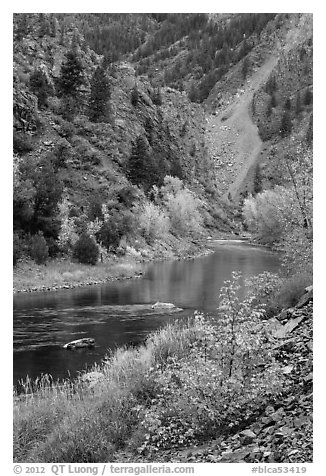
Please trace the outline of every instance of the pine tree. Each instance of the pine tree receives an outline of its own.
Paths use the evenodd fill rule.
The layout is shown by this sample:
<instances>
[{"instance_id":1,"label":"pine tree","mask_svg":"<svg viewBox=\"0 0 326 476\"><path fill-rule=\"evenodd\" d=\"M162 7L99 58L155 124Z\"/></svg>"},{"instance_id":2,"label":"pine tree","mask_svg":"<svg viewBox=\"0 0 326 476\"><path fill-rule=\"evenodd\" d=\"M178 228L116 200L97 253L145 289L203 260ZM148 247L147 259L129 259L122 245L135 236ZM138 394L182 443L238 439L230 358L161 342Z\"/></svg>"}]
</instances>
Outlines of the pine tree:
<instances>
[{"instance_id":1,"label":"pine tree","mask_svg":"<svg viewBox=\"0 0 326 476\"><path fill-rule=\"evenodd\" d=\"M50 35L51 31L51 27L50 23L48 19L44 13L40 13L39 16L39 31L38 33L40 38L41 38L47 35Z\"/></svg>"},{"instance_id":2,"label":"pine tree","mask_svg":"<svg viewBox=\"0 0 326 476\"><path fill-rule=\"evenodd\" d=\"M290 98L287 98L287 99L285 103L284 108L288 111L292 110L291 109L291 102Z\"/></svg>"},{"instance_id":3,"label":"pine tree","mask_svg":"<svg viewBox=\"0 0 326 476\"><path fill-rule=\"evenodd\" d=\"M139 101L139 92L136 84L135 84L131 92L131 103L135 108L138 105Z\"/></svg>"},{"instance_id":4,"label":"pine tree","mask_svg":"<svg viewBox=\"0 0 326 476\"><path fill-rule=\"evenodd\" d=\"M127 175L130 181L135 185L142 186L145 192L148 192L153 185L155 184L156 180L157 172L155 164L151 157L147 142L145 138L141 136L138 136L135 145L133 146L131 155L128 162L128 166Z\"/></svg>"},{"instance_id":5,"label":"pine tree","mask_svg":"<svg viewBox=\"0 0 326 476\"><path fill-rule=\"evenodd\" d=\"M30 77L30 87L33 92L38 98L38 106L40 109L47 106L47 98L53 91L47 80L45 73L41 70L35 69Z\"/></svg>"},{"instance_id":6,"label":"pine tree","mask_svg":"<svg viewBox=\"0 0 326 476\"><path fill-rule=\"evenodd\" d=\"M83 67L80 60L75 52L70 50L66 56L66 61L62 64L60 76L58 80L58 84L59 94L62 96L68 96L72 97L76 99L79 95L80 91L80 87L84 84L85 80L84 81Z\"/></svg>"},{"instance_id":7,"label":"pine tree","mask_svg":"<svg viewBox=\"0 0 326 476\"><path fill-rule=\"evenodd\" d=\"M313 97L313 95L310 89L308 88L307 88L305 93L304 100L304 104L307 105L311 104Z\"/></svg>"},{"instance_id":8,"label":"pine tree","mask_svg":"<svg viewBox=\"0 0 326 476\"><path fill-rule=\"evenodd\" d=\"M310 117L308 128L306 135L306 142L310 148L313 142L313 114L311 114Z\"/></svg>"},{"instance_id":9,"label":"pine tree","mask_svg":"<svg viewBox=\"0 0 326 476\"><path fill-rule=\"evenodd\" d=\"M298 92L296 98L296 104L295 111L297 117L300 113L301 113L302 109L301 99L300 92Z\"/></svg>"},{"instance_id":10,"label":"pine tree","mask_svg":"<svg viewBox=\"0 0 326 476\"><path fill-rule=\"evenodd\" d=\"M242 76L244 80L247 76L249 67L249 62L248 57L245 57L242 64Z\"/></svg>"},{"instance_id":11,"label":"pine tree","mask_svg":"<svg viewBox=\"0 0 326 476\"><path fill-rule=\"evenodd\" d=\"M159 106L162 105L162 97L160 88L156 88L154 92L152 100L154 104Z\"/></svg>"},{"instance_id":12,"label":"pine tree","mask_svg":"<svg viewBox=\"0 0 326 476\"><path fill-rule=\"evenodd\" d=\"M288 136L291 133L292 129L292 124L291 117L288 111L286 110L283 115L282 118L280 130L281 135L283 138Z\"/></svg>"},{"instance_id":13,"label":"pine tree","mask_svg":"<svg viewBox=\"0 0 326 476\"><path fill-rule=\"evenodd\" d=\"M88 115L90 120L93 122L103 122L108 118L107 109L108 102L110 98L110 84L108 79L102 66L98 66L93 75L91 82L91 92L89 102L89 111Z\"/></svg>"}]
</instances>

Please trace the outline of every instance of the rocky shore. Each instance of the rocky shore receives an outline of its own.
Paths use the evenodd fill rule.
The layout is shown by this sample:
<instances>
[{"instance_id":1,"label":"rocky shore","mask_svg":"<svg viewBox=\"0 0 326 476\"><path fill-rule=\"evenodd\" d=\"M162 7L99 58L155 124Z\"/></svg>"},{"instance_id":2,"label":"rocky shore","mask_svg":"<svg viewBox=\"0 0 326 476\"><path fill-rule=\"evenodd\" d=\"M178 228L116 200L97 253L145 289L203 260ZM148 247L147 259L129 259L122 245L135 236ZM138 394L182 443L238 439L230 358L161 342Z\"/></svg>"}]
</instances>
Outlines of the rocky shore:
<instances>
[{"instance_id":1,"label":"rocky shore","mask_svg":"<svg viewBox=\"0 0 326 476\"><path fill-rule=\"evenodd\" d=\"M285 384L281 393L277 395L271 395L269 401L264 403L251 421L242 421L234 432L229 430L215 439L199 443L195 446L158 452L155 461L161 462L206 463L305 463L312 462L313 400L313 356L312 352L313 324L313 298L311 286L295 307L284 310L269 322L269 330L266 345L269 345L272 353L283 368L283 373L286 378ZM123 459L123 454L118 456Z\"/></svg>"},{"instance_id":2,"label":"rocky shore","mask_svg":"<svg viewBox=\"0 0 326 476\"><path fill-rule=\"evenodd\" d=\"M124 256L120 258L114 257L106 262L94 266L88 265L79 265L68 260L57 261L55 260L42 266L38 266L31 262L21 263L14 269L14 277L13 294L22 293L45 292L99 285L118 280L137 278L141 277L143 273L143 266L151 262L166 260L193 259L214 252L208 245L209 241L206 237L203 239L184 243L183 249L181 245L174 249L160 246L160 247L149 249L140 257ZM214 239L220 238L219 234L216 238L214 234ZM225 239L230 239L228 234Z\"/></svg>"}]
</instances>

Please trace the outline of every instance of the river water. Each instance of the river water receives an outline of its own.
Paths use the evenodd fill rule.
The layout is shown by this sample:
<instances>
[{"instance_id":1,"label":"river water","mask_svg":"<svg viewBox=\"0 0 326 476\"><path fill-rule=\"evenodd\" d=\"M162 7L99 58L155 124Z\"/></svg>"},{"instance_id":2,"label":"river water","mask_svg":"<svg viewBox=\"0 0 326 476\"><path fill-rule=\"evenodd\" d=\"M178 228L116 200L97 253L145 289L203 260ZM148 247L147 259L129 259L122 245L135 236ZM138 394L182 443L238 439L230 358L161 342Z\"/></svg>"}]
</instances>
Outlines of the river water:
<instances>
[{"instance_id":1,"label":"river water","mask_svg":"<svg viewBox=\"0 0 326 476\"><path fill-rule=\"evenodd\" d=\"M142 278L118 281L102 285L51 292L42 292L30 294L19 294L14 296L14 363L13 376L15 386L20 379L25 379L27 375L33 379L45 373L51 374L56 379L72 377L104 358L108 351L123 345L136 345L144 341L149 332L163 326L168 322L192 315L196 309L212 315L216 314L219 292L224 280L231 278L232 271L241 271L244 278L266 271L277 272L280 268L279 258L275 253L263 248L251 246L244 242L230 241L212 241L209 246L214 248L214 253L194 259L159 262L144 265ZM96 344L95 348L70 351L63 348L64 343L83 337L94 337ZM151 309L151 305L157 301L171 302L184 310L179 313L159 312Z\"/></svg>"}]
</instances>

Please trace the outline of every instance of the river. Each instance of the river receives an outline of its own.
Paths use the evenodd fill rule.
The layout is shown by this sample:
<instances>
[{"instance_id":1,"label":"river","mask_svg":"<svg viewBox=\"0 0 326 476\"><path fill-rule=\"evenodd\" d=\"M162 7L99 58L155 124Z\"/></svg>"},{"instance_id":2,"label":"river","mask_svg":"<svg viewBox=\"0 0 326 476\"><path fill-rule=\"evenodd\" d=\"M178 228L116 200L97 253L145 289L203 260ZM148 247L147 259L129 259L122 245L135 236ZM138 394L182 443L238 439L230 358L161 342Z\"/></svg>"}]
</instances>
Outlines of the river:
<instances>
[{"instance_id":1,"label":"river","mask_svg":"<svg viewBox=\"0 0 326 476\"><path fill-rule=\"evenodd\" d=\"M279 256L264 248L252 246L244 242L230 241L216 241L209 244L215 249L211 254L188 260L157 262L144 265L142 278L118 281L102 285L51 292L42 292L30 294L19 294L14 296L14 365L13 374L14 384L28 376L34 379L42 374L49 373L55 379L73 377L102 359L108 351L123 345L136 345L144 341L149 332L164 326L168 322L191 315L196 309L212 315L216 314L219 292L224 280L230 279L232 271L241 271L244 278L266 271L277 272L280 268ZM94 337L96 344L95 348L69 351L62 347L65 343L83 337ZM155 312L150 306L157 301L171 302L184 310L179 313Z\"/></svg>"}]
</instances>

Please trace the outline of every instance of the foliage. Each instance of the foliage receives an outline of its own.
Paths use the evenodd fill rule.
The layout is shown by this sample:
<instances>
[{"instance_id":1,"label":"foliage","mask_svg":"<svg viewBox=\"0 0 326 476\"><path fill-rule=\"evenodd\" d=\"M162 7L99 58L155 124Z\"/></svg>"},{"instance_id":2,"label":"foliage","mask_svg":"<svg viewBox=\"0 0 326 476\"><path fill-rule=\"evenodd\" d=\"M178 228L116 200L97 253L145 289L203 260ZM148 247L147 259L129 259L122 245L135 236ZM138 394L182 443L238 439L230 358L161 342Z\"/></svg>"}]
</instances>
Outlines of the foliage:
<instances>
[{"instance_id":1,"label":"foliage","mask_svg":"<svg viewBox=\"0 0 326 476\"><path fill-rule=\"evenodd\" d=\"M144 137L140 135L137 138L135 143L132 148L132 151L127 164L127 175L130 181L135 185L141 186L144 189L145 193L149 192L152 186L160 182L162 178L162 172L154 160L150 151L148 143Z\"/></svg>"},{"instance_id":2,"label":"foliage","mask_svg":"<svg viewBox=\"0 0 326 476\"><path fill-rule=\"evenodd\" d=\"M38 231L42 231L46 239L51 238L49 239L57 240L60 229L60 221L58 217L58 205L61 200L63 189L63 183L57 175L51 162L45 160L41 167L37 171L33 173L34 177L34 186L36 190L34 212L30 225L32 234ZM54 250L50 245L50 256Z\"/></svg>"},{"instance_id":3,"label":"foliage","mask_svg":"<svg viewBox=\"0 0 326 476\"><path fill-rule=\"evenodd\" d=\"M30 239L29 248L29 253L32 259L38 264L45 264L49 256L49 248L45 239L42 232L38 232L35 236L34 234Z\"/></svg>"},{"instance_id":4,"label":"foliage","mask_svg":"<svg viewBox=\"0 0 326 476\"><path fill-rule=\"evenodd\" d=\"M167 352L162 348L147 373L147 379L156 383L148 396L150 404L139 404L135 409L140 420L139 434L135 435L137 450L148 457L154 458L157 450L190 445L196 440L214 437L226 431L236 430L242 422L248 419L265 402L268 396L279 389L282 381L280 369L272 357L270 350L265 344L264 323L260 318L263 306L253 304L256 297L249 293L242 301L238 296L240 275L234 272L232 281L227 281L221 292L219 309L220 317L216 326L206 320L202 314L195 313L194 320L183 332L188 332L186 341L182 345L184 351L180 354L168 341ZM269 292L274 289L275 276L255 277L255 283L260 289L260 281L264 289L269 282ZM179 332L180 337L185 335Z\"/></svg>"},{"instance_id":5,"label":"foliage","mask_svg":"<svg viewBox=\"0 0 326 476\"><path fill-rule=\"evenodd\" d=\"M135 108L138 105L140 97L140 95L136 83L131 91L131 103Z\"/></svg>"},{"instance_id":6,"label":"foliage","mask_svg":"<svg viewBox=\"0 0 326 476\"><path fill-rule=\"evenodd\" d=\"M243 61L241 71L243 79L247 79L246 78L248 74L249 66L250 64L247 56L246 56Z\"/></svg>"},{"instance_id":7,"label":"foliage","mask_svg":"<svg viewBox=\"0 0 326 476\"><path fill-rule=\"evenodd\" d=\"M67 52L65 60L61 67L60 75L57 83L58 91L61 96L69 96L75 98L75 99L79 96L80 88L84 83L84 78L83 67L81 62L76 52L71 50Z\"/></svg>"},{"instance_id":8,"label":"foliage","mask_svg":"<svg viewBox=\"0 0 326 476\"><path fill-rule=\"evenodd\" d=\"M309 119L309 123L306 135L306 140L308 147L311 147L313 142L313 114L311 114Z\"/></svg>"},{"instance_id":9,"label":"foliage","mask_svg":"<svg viewBox=\"0 0 326 476\"><path fill-rule=\"evenodd\" d=\"M138 225L140 233L144 236L150 244L154 239L159 238L163 238L169 232L170 228L170 221L168 217L162 209L157 205L153 203L147 201L139 207L134 211L137 217Z\"/></svg>"},{"instance_id":10,"label":"foliage","mask_svg":"<svg viewBox=\"0 0 326 476\"><path fill-rule=\"evenodd\" d=\"M58 245L63 252L69 252L74 246L78 239L78 235L76 230L75 219L71 215L71 205L67 193L65 192L62 200L59 204L59 216L61 224L60 231L58 238Z\"/></svg>"},{"instance_id":11,"label":"foliage","mask_svg":"<svg viewBox=\"0 0 326 476\"><path fill-rule=\"evenodd\" d=\"M299 148L294 158L286 157L286 163L289 186L277 186L272 190L267 190L252 197L247 198L244 202L243 211L244 220L250 231L254 232L259 240L270 245L278 245L283 251L283 260L285 267L289 270L294 267L301 269L312 266L312 152Z\"/></svg>"},{"instance_id":12,"label":"foliage","mask_svg":"<svg viewBox=\"0 0 326 476\"><path fill-rule=\"evenodd\" d=\"M110 84L108 79L105 73L103 66L98 66L93 75L91 82L91 90L89 102L89 109L88 113L89 119L93 122L105 122L108 118L108 113L107 108L108 102L110 98Z\"/></svg>"},{"instance_id":13,"label":"foliage","mask_svg":"<svg viewBox=\"0 0 326 476\"><path fill-rule=\"evenodd\" d=\"M14 233L13 238L13 264L15 267L17 263L22 256L24 251L24 247L21 239L18 233Z\"/></svg>"},{"instance_id":14,"label":"foliage","mask_svg":"<svg viewBox=\"0 0 326 476\"><path fill-rule=\"evenodd\" d=\"M14 180L14 229L23 233L29 233L32 235L42 232L48 243L50 255L55 254L56 250L55 240L57 240L60 229L60 220L58 217L58 205L61 199L63 188L62 182L58 177L54 166L48 157L35 166L35 162L22 160L18 162Z\"/></svg>"},{"instance_id":15,"label":"foliage","mask_svg":"<svg viewBox=\"0 0 326 476\"><path fill-rule=\"evenodd\" d=\"M69 142L65 139L61 139L63 140L58 140L55 147L53 151L52 160L53 165L56 171L60 168L66 167L67 165L68 160L72 157L73 153L72 147Z\"/></svg>"},{"instance_id":16,"label":"foliage","mask_svg":"<svg viewBox=\"0 0 326 476\"><path fill-rule=\"evenodd\" d=\"M166 176L164 179L164 184L161 188L159 194L161 202L166 210L167 215L170 219L171 227L171 231L181 236L189 235L197 233L201 230L202 218L200 211L202 203L191 191L184 186L182 181L176 177Z\"/></svg>"},{"instance_id":17,"label":"foliage","mask_svg":"<svg viewBox=\"0 0 326 476\"><path fill-rule=\"evenodd\" d=\"M99 253L98 245L96 243L94 239L90 237L87 233L83 233L79 238L75 244L73 250L73 256L78 262L86 264L96 265L98 259Z\"/></svg>"},{"instance_id":18,"label":"foliage","mask_svg":"<svg viewBox=\"0 0 326 476\"><path fill-rule=\"evenodd\" d=\"M47 77L43 71L39 69L34 69L34 70L30 77L30 88L37 97L38 101L38 108L41 109L48 106L47 100L49 95L53 94L53 88L49 83Z\"/></svg>"},{"instance_id":19,"label":"foliage","mask_svg":"<svg viewBox=\"0 0 326 476\"><path fill-rule=\"evenodd\" d=\"M263 344L264 324L258 314L262 307L250 290L242 300L238 298L241 276L235 273L232 281L226 282L221 294L219 311L222 322L215 323L198 313L184 323L176 321L151 334L144 345L136 348L120 349L109 355L104 364L93 369L103 373L103 380L90 389L82 378L57 384L42 379L38 384L39 389L31 403L31 399L19 403L15 409L14 441L16 461L101 462L103 458L113 460L120 450L126 450L135 456L140 454L148 460L155 460L159 450L194 444L206 438L216 438L226 433L239 431L242 425L264 409L269 399L281 390L283 383L282 371L272 358L269 345ZM266 275L253 278L255 288L263 295L272 288L274 278ZM231 364L229 351L236 341L236 346ZM31 392L31 383L26 382L26 391Z\"/></svg>"},{"instance_id":20,"label":"foliage","mask_svg":"<svg viewBox=\"0 0 326 476\"><path fill-rule=\"evenodd\" d=\"M133 230L134 220L133 214L127 210L115 209L108 211L104 209L104 220L100 224L99 230L95 234L97 241L102 245L109 251L116 250L119 246L121 238L125 235L127 235Z\"/></svg>"},{"instance_id":21,"label":"foliage","mask_svg":"<svg viewBox=\"0 0 326 476\"><path fill-rule=\"evenodd\" d=\"M280 129L281 137L286 137L291 133L292 129L292 124L291 117L288 111L286 110L285 110L282 117Z\"/></svg>"},{"instance_id":22,"label":"foliage","mask_svg":"<svg viewBox=\"0 0 326 476\"><path fill-rule=\"evenodd\" d=\"M34 147L32 143L31 138L28 134L24 133L21 133L14 131L13 136L13 150L15 154L18 154L23 155L27 153L33 151Z\"/></svg>"},{"instance_id":23,"label":"foliage","mask_svg":"<svg viewBox=\"0 0 326 476\"><path fill-rule=\"evenodd\" d=\"M241 286L242 275L238 272L232 272L232 280L225 281L224 286L221 288L219 300L219 320L218 324L219 332L219 343L223 370L230 378L239 372L239 365L241 373L247 372L253 369L243 368L243 363L245 360L254 361L253 356L257 359L266 358L264 346L264 336L261 331L263 326L261 318L264 315L265 307L261 302L262 298L268 296L275 288L277 282L277 278L269 273L265 273L246 283L250 287L243 299L239 297Z\"/></svg>"},{"instance_id":24,"label":"foliage","mask_svg":"<svg viewBox=\"0 0 326 476\"><path fill-rule=\"evenodd\" d=\"M160 88L156 88L152 96L152 100L154 105L161 106L162 104L162 96Z\"/></svg>"},{"instance_id":25,"label":"foliage","mask_svg":"<svg viewBox=\"0 0 326 476\"><path fill-rule=\"evenodd\" d=\"M266 313L267 317L273 316L280 312L283 309L287 309L295 306L304 293L307 286L312 285L312 270L307 269L290 276L279 279L279 282L274 291L265 301L266 305Z\"/></svg>"},{"instance_id":26,"label":"foliage","mask_svg":"<svg viewBox=\"0 0 326 476\"><path fill-rule=\"evenodd\" d=\"M304 95L304 104L306 105L310 105L312 102L313 98L313 94L311 90L309 89L311 88L307 88Z\"/></svg>"}]
</instances>

